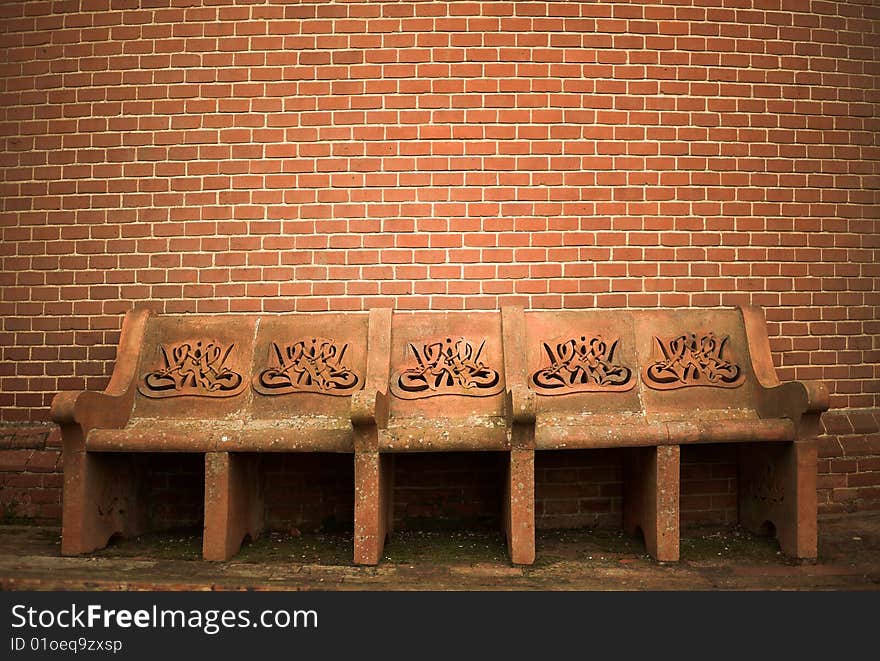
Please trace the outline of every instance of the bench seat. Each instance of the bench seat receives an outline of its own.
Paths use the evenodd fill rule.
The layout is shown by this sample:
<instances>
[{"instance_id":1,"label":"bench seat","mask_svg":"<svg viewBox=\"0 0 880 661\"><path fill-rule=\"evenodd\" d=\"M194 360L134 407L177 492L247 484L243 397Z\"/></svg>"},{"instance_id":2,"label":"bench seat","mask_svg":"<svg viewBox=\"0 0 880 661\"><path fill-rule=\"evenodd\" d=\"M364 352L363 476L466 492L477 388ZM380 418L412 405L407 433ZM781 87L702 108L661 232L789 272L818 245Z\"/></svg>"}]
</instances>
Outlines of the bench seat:
<instances>
[{"instance_id":1,"label":"bench seat","mask_svg":"<svg viewBox=\"0 0 880 661\"><path fill-rule=\"evenodd\" d=\"M354 433L350 420L323 416L315 416L308 418L288 418L281 420L170 420L140 419L132 422L123 429L95 429L88 434L85 446L88 451L99 452L354 452Z\"/></svg>"},{"instance_id":2,"label":"bench seat","mask_svg":"<svg viewBox=\"0 0 880 661\"><path fill-rule=\"evenodd\" d=\"M548 413L536 415L535 448L542 450L633 447L703 443L756 442L783 442L796 440L795 424L790 419L762 419L747 416L748 412L726 410L717 412L703 411L700 419L664 419L668 416L628 416L624 418L608 416L561 416Z\"/></svg>"},{"instance_id":3,"label":"bench seat","mask_svg":"<svg viewBox=\"0 0 880 661\"><path fill-rule=\"evenodd\" d=\"M441 418L398 419L389 424L380 437L380 452L431 452L454 451L502 451L511 449L506 418L498 416L470 416L463 419L445 420Z\"/></svg>"}]
</instances>

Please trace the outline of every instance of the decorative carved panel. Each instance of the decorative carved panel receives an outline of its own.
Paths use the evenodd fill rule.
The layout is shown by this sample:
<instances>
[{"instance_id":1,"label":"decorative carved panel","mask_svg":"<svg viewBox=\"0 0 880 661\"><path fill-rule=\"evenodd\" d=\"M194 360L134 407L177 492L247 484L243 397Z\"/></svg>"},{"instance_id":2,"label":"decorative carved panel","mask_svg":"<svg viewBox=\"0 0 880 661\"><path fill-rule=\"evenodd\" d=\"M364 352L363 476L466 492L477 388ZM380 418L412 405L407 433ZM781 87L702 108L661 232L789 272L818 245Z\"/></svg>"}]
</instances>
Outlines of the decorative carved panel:
<instances>
[{"instance_id":1,"label":"decorative carved panel","mask_svg":"<svg viewBox=\"0 0 880 661\"><path fill-rule=\"evenodd\" d=\"M260 372L253 380L254 388L257 392L267 395L276 395L301 392L309 392L340 396L349 395L361 386L361 377L343 364L344 356L348 348L348 344L339 344L333 339L318 337L313 337L284 345L273 341L269 351L269 360L273 365Z\"/></svg>"},{"instance_id":2,"label":"decorative carved panel","mask_svg":"<svg viewBox=\"0 0 880 661\"><path fill-rule=\"evenodd\" d=\"M655 361L644 369L643 376L646 383L651 388L663 390L695 386L707 386L733 388L740 386L744 380L744 374L739 366L725 357L729 336L717 337L712 331L703 333L688 332L681 335L665 339L654 336L654 355Z\"/></svg>"},{"instance_id":3,"label":"decorative carved panel","mask_svg":"<svg viewBox=\"0 0 880 661\"><path fill-rule=\"evenodd\" d=\"M593 336L584 335L553 344L546 342L542 343L549 360L549 364L531 375L531 386L542 395L561 395L579 392L612 391L624 391L632 389L635 384L631 368L614 364L614 353L620 339L606 340L600 335Z\"/></svg>"},{"instance_id":4,"label":"decorative carved panel","mask_svg":"<svg viewBox=\"0 0 880 661\"><path fill-rule=\"evenodd\" d=\"M395 372L392 376L390 389L398 397L405 399L414 399L446 394L473 396L491 396L503 390L499 372L485 365L480 359L486 340L482 340L477 348L468 340L462 337L456 338L447 337L441 340L432 341L418 347L414 344L409 345L416 360L417 365Z\"/></svg>"},{"instance_id":5,"label":"decorative carved panel","mask_svg":"<svg viewBox=\"0 0 880 661\"><path fill-rule=\"evenodd\" d=\"M225 366L227 360L235 345L231 343L225 346L215 341L202 338L184 341L179 343L159 346L164 366L143 376L138 387L140 392L147 397L160 398L183 396L228 397L236 395L243 391L246 385L242 375Z\"/></svg>"}]
</instances>

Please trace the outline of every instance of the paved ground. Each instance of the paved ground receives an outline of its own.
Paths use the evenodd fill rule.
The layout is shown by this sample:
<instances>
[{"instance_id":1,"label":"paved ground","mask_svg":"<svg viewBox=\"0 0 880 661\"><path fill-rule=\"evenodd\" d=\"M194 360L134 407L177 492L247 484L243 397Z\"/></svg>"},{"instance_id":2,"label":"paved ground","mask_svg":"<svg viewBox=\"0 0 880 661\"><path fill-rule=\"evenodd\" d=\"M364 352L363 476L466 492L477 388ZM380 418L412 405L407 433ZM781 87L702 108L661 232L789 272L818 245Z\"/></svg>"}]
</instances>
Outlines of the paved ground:
<instances>
[{"instance_id":1,"label":"paved ground","mask_svg":"<svg viewBox=\"0 0 880 661\"><path fill-rule=\"evenodd\" d=\"M659 565L646 556L641 542L609 531L543 531L538 538L538 560L533 567L512 567L507 560L501 535L494 532L398 532L386 547L385 560L377 567L353 567L350 562L351 537L344 534L269 534L245 548L232 562L210 563L200 560L198 531L155 534L132 540L122 540L89 557L61 558L59 529L27 526L0 526L0 590L150 590L154 589L217 590L504 590L880 590L880 513L870 513L820 520L819 560L815 563L797 563L782 557L774 541L733 530L705 530L692 532L682 540L682 562Z\"/></svg>"}]
</instances>

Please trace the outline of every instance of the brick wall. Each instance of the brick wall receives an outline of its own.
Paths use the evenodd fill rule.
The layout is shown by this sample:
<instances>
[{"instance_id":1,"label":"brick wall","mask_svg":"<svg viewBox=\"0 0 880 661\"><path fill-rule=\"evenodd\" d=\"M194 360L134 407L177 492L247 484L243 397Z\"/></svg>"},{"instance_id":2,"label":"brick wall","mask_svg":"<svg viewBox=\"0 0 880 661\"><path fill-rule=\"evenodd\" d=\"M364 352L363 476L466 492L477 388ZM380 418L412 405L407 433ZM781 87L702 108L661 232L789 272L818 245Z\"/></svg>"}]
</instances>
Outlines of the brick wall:
<instances>
[{"instance_id":1,"label":"brick wall","mask_svg":"<svg viewBox=\"0 0 880 661\"><path fill-rule=\"evenodd\" d=\"M60 434L58 429L47 426L13 425L0 425L0 521L11 522L22 520L34 520L48 522L60 520L62 480L61 468Z\"/></svg>"},{"instance_id":2,"label":"brick wall","mask_svg":"<svg viewBox=\"0 0 880 661\"><path fill-rule=\"evenodd\" d=\"M880 323L878 319L880 6L870 0L677 0L645 2L283 2L202 0L49 0L2 3L0 12L0 421L43 423L54 392L107 385L122 313L136 304L167 312L360 310L383 304L403 309L484 309L517 302L531 308L762 305L767 309L775 361L782 379L824 378L834 393L820 460L822 509L827 512L880 506ZM2 489L40 516L57 516L57 456L52 449L0 450ZM543 510L569 507L548 497Z\"/></svg>"}]
</instances>

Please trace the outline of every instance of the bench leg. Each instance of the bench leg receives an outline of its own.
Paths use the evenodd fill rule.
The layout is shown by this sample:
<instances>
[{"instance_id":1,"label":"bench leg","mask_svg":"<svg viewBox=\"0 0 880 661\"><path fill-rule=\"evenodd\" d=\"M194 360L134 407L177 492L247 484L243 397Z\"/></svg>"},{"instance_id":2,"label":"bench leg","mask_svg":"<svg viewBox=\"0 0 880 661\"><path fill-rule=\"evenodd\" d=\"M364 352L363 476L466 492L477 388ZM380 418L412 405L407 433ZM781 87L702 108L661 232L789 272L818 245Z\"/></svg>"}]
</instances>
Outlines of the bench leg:
<instances>
[{"instance_id":1,"label":"bench leg","mask_svg":"<svg viewBox=\"0 0 880 661\"><path fill-rule=\"evenodd\" d=\"M205 512L203 546L203 556L205 560L221 561L228 560L237 553L244 538L248 535L255 540L263 529L263 504L257 456L224 452L207 452L205 456Z\"/></svg>"},{"instance_id":2,"label":"bench leg","mask_svg":"<svg viewBox=\"0 0 880 661\"><path fill-rule=\"evenodd\" d=\"M766 534L774 527L782 552L795 558L812 559L817 557L817 443L813 439L788 443L758 443L742 444L738 450L739 476L739 520L743 527L756 534Z\"/></svg>"},{"instance_id":3,"label":"bench leg","mask_svg":"<svg viewBox=\"0 0 880 661\"><path fill-rule=\"evenodd\" d=\"M91 453L83 451L64 451L64 473L62 527L62 555L74 555L88 552L104 547L112 536L117 533L127 536L136 536L148 530L148 518L140 492L143 485L134 457L122 454L102 453Z\"/></svg>"},{"instance_id":4,"label":"bench leg","mask_svg":"<svg viewBox=\"0 0 880 661\"><path fill-rule=\"evenodd\" d=\"M679 508L680 448L676 444L658 447L634 448L630 453L624 476L624 529L632 535L640 528L649 554L659 561L679 561Z\"/></svg>"},{"instance_id":5,"label":"bench leg","mask_svg":"<svg viewBox=\"0 0 880 661\"><path fill-rule=\"evenodd\" d=\"M521 450L511 450L507 474L504 522L509 555L512 563L529 565L535 561L535 501L534 478L534 449Z\"/></svg>"},{"instance_id":6,"label":"bench leg","mask_svg":"<svg viewBox=\"0 0 880 661\"><path fill-rule=\"evenodd\" d=\"M354 543L354 564L376 565L381 557L386 539L392 530L393 514L393 455L376 452L357 452L355 456L355 520Z\"/></svg>"}]
</instances>

